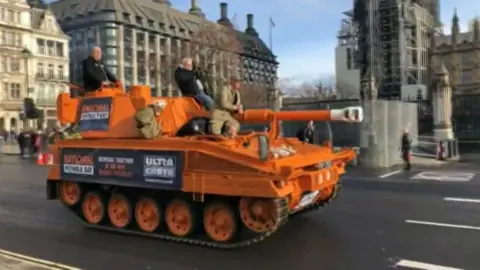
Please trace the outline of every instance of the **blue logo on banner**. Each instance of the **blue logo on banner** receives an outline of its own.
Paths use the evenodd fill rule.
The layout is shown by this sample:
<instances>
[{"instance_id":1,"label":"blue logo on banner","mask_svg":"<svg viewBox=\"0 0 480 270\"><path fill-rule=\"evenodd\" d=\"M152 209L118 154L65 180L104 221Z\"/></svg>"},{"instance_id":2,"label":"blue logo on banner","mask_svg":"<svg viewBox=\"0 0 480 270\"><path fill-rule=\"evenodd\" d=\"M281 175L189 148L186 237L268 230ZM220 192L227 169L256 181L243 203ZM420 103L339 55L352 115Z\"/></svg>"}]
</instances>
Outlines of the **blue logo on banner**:
<instances>
[{"instance_id":1,"label":"blue logo on banner","mask_svg":"<svg viewBox=\"0 0 480 270\"><path fill-rule=\"evenodd\" d=\"M108 131L110 122L110 115L112 107L112 98L95 98L93 99L84 99L81 106L80 111L79 128L80 132L93 131Z\"/></svg>"}]
</instances>

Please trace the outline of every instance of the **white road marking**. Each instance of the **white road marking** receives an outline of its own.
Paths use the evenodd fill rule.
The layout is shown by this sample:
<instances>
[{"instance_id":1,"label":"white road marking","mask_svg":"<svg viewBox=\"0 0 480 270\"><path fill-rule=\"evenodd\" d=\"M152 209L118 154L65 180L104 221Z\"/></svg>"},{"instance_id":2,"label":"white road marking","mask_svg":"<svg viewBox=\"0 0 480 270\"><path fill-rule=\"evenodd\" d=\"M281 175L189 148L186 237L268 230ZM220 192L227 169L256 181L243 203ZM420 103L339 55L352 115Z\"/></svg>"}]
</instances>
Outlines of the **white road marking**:
<instances>
[{"instance_id":1,"label":"white road marking","mask_svg":"<svg viewBox=\"0 0 480 270\"><path fill-rule=\"evenodd\" d=\"M397 170L397 171L390 172L383 175L379 176L379 178L386 178L388 177L402 172L401 170Z\"/></svg>"},{"instance_id":2,"label":"white road marking","mask_svg":"<svg viewBox=\"0 0 480 270\"><path fill-rule=\"evenodd\" d=\"M57 263L50 261L39 259L8 251L0 249L0 256L1 256L15 260L28 263L47 270L82 270L82 269L69 266Z\"/></svg>"},{"instance_id":3,"label":"white road marking","mask_svg":"<svg viewBox=\"0 0 480 270\"><path fill-rule=\"evenodd\" d=\"M435 172L431 171L426 171L417 174L410 178L413 179L434 180L441 181L462 182L467 182L471 180L475 175L474 173L461 173L457 172L439 171Z\"/></svg>"},{"instance_id":4,"label":"white road marking","mask_svg":"<svg viewBox=\"0 0 480 270\"><path fill-rule=\"evenodd\" d=\"M480 227L466 225L452 224L445 223L431 222L426 221L410 220L405 220L406 223L415 224L425 225L443 227L456 228L461 229L476 230L480 230Z\"/></svg>"},{"instance_id":5,"label":"white road marking","mask_svg":"<svg viewBox=\"0 0 480 270\"><path fill-rule=\"evenodd\" d=\"M396 267L405 267L422 270L462 270L464 269L450 267L446 266L432 264L415 261L408 260L402 259L395 264Z\"/></svg>"},{"instance_id":6,"label":"white road marking","mask_svg":"<svg viewBox=\"0 0 480 270\"><path fill-rule=\"evenodd\" d=\"M474 203L480 203L480 199L461 198L449 197L445 197L444 200L447 201L457 202Z\"/></svg>"}]
</instances>

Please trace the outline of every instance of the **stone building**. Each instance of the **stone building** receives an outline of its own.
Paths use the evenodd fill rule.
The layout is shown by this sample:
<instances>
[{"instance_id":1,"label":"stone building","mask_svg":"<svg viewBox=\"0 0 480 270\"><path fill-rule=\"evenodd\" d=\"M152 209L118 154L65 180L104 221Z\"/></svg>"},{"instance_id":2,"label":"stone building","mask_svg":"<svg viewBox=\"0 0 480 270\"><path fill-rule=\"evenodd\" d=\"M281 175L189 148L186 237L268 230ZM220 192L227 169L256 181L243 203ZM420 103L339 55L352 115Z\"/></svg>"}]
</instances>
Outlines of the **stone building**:
<instances>
[{"instance_id":1,"label":"stone building","mask_svg":"<svg viewBox=\"0 0 480 270\"><path fill-rule=\"evenodd\" d=\"M473 19L467 32L461 32L459 18L455 12L452 19L452 27L450 35L438 35L432 40L433 44L432 56L432 64L434 68L443 62L449 72L454 93L457 94L471 94L475 93L480 94L480 19Z\"/></svg>"},{"instance_id":2,"label":"stone building","mask_svg":"<svg viewBox=\"0 0 480 270\"><path fill-rule=\"evenodd\" d=\"M93 44L102 47L105 66L115 74L127 87L136 84L145 84L151 87L153 95L173 96L179 94L173 79L173 72L182 57L190 56L201 63L214 59L208 69L214 91L222 85L227 77L235 72L242 75L247 84L255 84L263 87L274 86L278 64L274 55L260 38L254 27L254 19L252 14L247 15L248 24L245 31L237 31L228 17L228 7L226 3L221 3L220 19L216 23L207 21L196 0L191 0L191 9L187 12L182 12L173 8L168 0L60 0L52 3L51 7L64 31L70 36L71 80L78 84L82 85L81 62L87 55ZM211 55L198 48L207 45L195 40L195 35L206 25L227 35L216 37L218 39L238 39L240 49L220 48Z\"/></svg>"},{"instance_id":3,"label":"stone building","mask_svg":"<svg viewBox=\"0 0 480 270\"><path fill-rule=\"evenodd\" d=\"M34 98L39 104L48 120L55 121L55 103L56 95L61 91L66 91L65 78L69 77L68 54L68 37L61 30L52 12L35 5L29 6L31 1L20 0L16 1L0 1L0 53L1 61L0 72L1 88L0 105L0 129L16 131L24 126L33 127L33 123L20 121L23 107L23 98L28 97Z\"/></svg>"},{"instance_id":4,"label":"stone building","mask_svg":"<svg viewBox=\"0 0 480 270\"><path fill-rule=\"evenodd\" d=\"M432 44L432 61L431 65L433 70L438 69L439 66L444 65L449 74L452 90L452 110L453 126L456 137L460 140L465 141L478 141L480 138L480 121L478 121L480 114L480 21L477 17L471 21L469 29L465 32L461 32L459 18L455 12L452 21L451 35L438 35L431 40Z\"/></svg>"}]
</instances>

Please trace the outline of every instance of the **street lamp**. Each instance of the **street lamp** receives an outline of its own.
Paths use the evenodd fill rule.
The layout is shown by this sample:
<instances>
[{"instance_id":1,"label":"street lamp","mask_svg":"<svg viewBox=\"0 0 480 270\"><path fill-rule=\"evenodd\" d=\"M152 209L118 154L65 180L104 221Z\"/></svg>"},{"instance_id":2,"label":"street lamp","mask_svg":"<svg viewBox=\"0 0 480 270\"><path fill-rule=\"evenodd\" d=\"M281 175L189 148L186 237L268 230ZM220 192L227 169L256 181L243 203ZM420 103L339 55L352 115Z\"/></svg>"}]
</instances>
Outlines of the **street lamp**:
<instances>
[{"instance_id":1,"label":"street lamp","mask_svg":"<svg viewBox=\"0 0 480 270\"><path fill-rule=\"evenodd\" d=\"M24 48L21 53L22 54L24 58L25 76L25 85L26 93L27 97L30 97L30 95L33 91L30 89L29 84L29 71L28 60L32 55L31 51L27 48ZM30 125L28 125L29 121L28 120L25 116L25 112L24 111L23 124L24 128L26 128Z\"/></svg>"}]
</instances>

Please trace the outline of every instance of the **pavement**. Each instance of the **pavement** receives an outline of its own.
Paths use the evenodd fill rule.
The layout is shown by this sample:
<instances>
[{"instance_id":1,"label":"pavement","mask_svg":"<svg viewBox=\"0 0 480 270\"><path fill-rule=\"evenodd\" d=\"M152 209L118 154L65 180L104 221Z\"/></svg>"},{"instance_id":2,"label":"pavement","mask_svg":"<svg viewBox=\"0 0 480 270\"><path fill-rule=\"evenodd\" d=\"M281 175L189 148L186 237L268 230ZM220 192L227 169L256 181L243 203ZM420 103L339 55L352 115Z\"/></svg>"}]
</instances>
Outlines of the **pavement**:
<instances>
[{"instance_id":1,"label":"pavement","mask_svg":"<svg viewBox=\"0 0 480 270\"><path fill-rule=\"evenodd\" d=\"M478 269L480 264L478 253L480 247L480 167L439 167L425 169L419 166L408 172L392 170L385 172L358 169L349 171L343 180L344 185L339 198L327 207L311 213L294 217L279 231L265 242L242 249L230 251L215 250L152 239L108 233L85 229L56 201L46 201L45 196L45 181L47 173L44 167L35 166L29 161L20 161L14 156L3 156L0 165L0 251L6 251L23 264L37 259L37 267L48 264L45 268L14 268L15 264L0 256L0 269L25 269L148 270L202 270L285 269L308 270L361 270L406 269L445 270Z\"/></svg>"}]
</instances>

